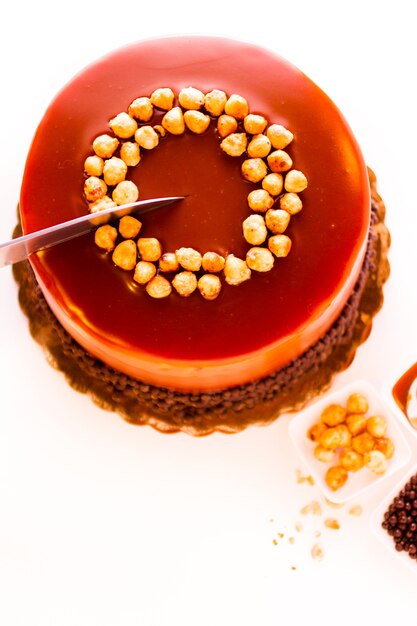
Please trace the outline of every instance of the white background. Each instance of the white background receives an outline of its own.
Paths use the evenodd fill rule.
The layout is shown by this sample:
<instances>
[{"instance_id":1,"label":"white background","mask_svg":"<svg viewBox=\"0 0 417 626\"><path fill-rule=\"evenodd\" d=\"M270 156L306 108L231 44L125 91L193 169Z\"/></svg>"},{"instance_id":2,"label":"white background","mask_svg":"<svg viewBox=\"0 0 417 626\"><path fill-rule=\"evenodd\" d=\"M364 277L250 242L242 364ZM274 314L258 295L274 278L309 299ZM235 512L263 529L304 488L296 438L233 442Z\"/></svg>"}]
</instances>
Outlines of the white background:
<instances>
[{"instance_id":1,"label":"white background","mask_svg":"<svg viewBox=\"0 0 417 626\"><path fill-rule=\"evenodd\" d=\"M295 470L303 467L287 435L289 415L266 428L253 428L234 436L215 435L197 440L182 434L170 436L125 424L118 416L97 409L89 399L69 388L60 373L53 370L30 337L26 318L20 312L10 268L0 270L0 621L5 626L185 626L276 625L286 617L286 623L385 623L415 615L417 574L405 567L371 535L368 517L399 476L361 498L364 514L353 518L346 509L328 509L314 486L296 484ZM393 237L390 259L393 272L385 290L386 304L375 320L372 334L348 371L337 378L334 388L360 377L388 385L417 358L416 291L416 146L417 140L416 39L411 12L414 2L322 2L208 2L75 2L10 2L2 9L0 45L1 80L0 113L0 242L11 237L25 158L37 124L52 97L78 70L114 48L142 38L172 34L210 34L236 37L266 46L298 65L333 98L348 119L378 180L388 211L387 221ZM325 516L337 516L342 529L324 531L320 538L326 555L320 564L309 556L316 530L322 530ZM304 528L292 546L289 542L302 507L314 498L323 503L323 517L303 517ZM411 438L414 464L417 460L417 441Z\"/></svg>"}]
</instances>

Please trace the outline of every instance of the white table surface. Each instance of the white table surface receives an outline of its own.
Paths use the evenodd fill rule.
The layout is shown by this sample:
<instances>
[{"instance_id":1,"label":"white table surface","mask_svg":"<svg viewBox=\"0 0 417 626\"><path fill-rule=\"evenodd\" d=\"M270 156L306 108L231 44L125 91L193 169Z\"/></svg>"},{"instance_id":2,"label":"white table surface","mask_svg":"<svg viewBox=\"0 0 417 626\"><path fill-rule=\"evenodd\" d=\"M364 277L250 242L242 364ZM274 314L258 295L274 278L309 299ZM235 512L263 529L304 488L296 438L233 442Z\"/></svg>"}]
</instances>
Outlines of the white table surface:
<instances>
[{"instance_id":1,"label":"white table surface","mask_svg":"<svg viewBox=\"0 0 417 626\"><path fill-rule=\"evenodd\" d=\"M296 484L296 469L304 469L287 433L289 415L265 428L253 428L234 436L216 435L197 439L181 434L167 437L149 428L133 428L68 387L61 374L51 368L29 334L27 320L20 311L10 267L0 271L0 622L6 626L187 626L272 625L316 621L322 624L385 623L408 618L417 607L417 574L396 560L370 532L369 517L399 476L394 477L356 502L365 507L362 517L349 516L347 509L327 509L316 487ZM8 239L13 228L25 158L36 127L48 103L65 82L86 65L117 46L151 36L194 33L230 36L260 44L291 60L322 87L344 112L379 180L379 188L388 208L387 220L393 239L390 257L392 272L385 290L385 305L375 320L372 334L347 372L337 377L334 388L361 377L382 385L391 382L417 358L416 253L417 212L415 186L417 163L416 43L410 2L336 2L240 3L213 0L205 5L178 0L169 5L143 2L56 3L39 0L35 3L9 2L3 11L1 32L0 163L1 214L0 241ZM294 530L302 505L318 499L325 509L322 517L305 517L301 534ZM310 556L316 530L321 530L325 559L317 563ZM335 515L341 524L341 530L323 530L323 518ZM414 464L417 460L417 439L410 436Z\"/></svg>"}]
</instances>

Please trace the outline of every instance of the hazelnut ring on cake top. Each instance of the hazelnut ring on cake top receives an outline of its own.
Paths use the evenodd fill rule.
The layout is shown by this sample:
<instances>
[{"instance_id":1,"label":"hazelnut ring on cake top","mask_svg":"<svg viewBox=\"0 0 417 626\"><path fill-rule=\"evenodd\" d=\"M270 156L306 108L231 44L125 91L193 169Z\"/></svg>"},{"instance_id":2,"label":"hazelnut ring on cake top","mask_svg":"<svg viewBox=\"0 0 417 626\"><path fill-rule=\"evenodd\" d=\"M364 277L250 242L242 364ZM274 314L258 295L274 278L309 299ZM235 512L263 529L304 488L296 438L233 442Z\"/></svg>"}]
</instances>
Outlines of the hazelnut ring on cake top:
<instances>
[{"instance_id":1,"label":"hazelnut ring on cake top","mask_svg":"<svg viewBox=\"0 0 417 626\"><path fill-rule=\"evenodd\" d=\"M141 199L177 195L187 196L180 202L137 219L109 225L110 243L96 234L84 236L32 256L29 263L16 268L16 276L21 285L21 301L32 322L32 330L70 380L108 408L113 408L133 423L149 423L163 430L180 430L200 434L215 430L236 431L251 423L270 422L280 411L295 408L329 384L332 374L346 366L370 327L370 320L381 303L381 286L387 275L386 251L390 240L383 224L384 208L374 189L372 210L368 173L361 152L344 118L326 95L300 71L274 54L250 44L212 37L175 37L138 43L116 51L83 71L58 94L41 121L28 156L22 188L20 209L23 232L30 232L84 214L105 197L120 204L137 188ZM222 109L216 117L206 101L193 110L176 99L189 88L205 97L214 92L224 92L227 102L236 94L248 103L248 112L240 118ZM282 172L294 171L300 186L285 185L273 194L264 178L276 173L267 158L276 151L285 152L292 163ZM265 145L266 127L274 125L290 133L293 139L283 148L272 145L260 158L247 149L256 136ZM228 260L239 259L250 273L247 280L232 283L226 270ZM284 226L268 226L267 216L282 220L286 195L301 204ZM182 133L171 133L165 119L171 110L190 120ZM233 157L227 151L229 135L246 136L245 150ZM118 145L109 156L93 149L94 141L106 135ZM258 179L245 176L245 162L257 159L267 165ZM275 253L268 241L277 236L292 242L289 255ZM174 96L169 108L151 102L154 93L168 88ZM169 298L146 290L156 277L169 284ZM120 244L127 243L133 254L125 270L115 253ZM147 120L132 111L139 99L153 104ZM266 120L266 126L252 134L244 126L249 112L257 121ZM219 120L224 115L235 119L238 127L222 136ZM123 179L104 176L104 168L123 163ZM182 250L197 252L198 264L189 268ZM117 122L131 123L134 130L122 138ZM249 249L260 249L252 272ZM244 227L249 215L256 223L252 229ZM373 300L363 306L366 287ZM207 123L200 133L190 124ZM151 138L159 144L150 148L143 144ZM204 252L211 255L204 266ZM141 268L135 281L133 269Z\"/></svg>"}]
</instances>

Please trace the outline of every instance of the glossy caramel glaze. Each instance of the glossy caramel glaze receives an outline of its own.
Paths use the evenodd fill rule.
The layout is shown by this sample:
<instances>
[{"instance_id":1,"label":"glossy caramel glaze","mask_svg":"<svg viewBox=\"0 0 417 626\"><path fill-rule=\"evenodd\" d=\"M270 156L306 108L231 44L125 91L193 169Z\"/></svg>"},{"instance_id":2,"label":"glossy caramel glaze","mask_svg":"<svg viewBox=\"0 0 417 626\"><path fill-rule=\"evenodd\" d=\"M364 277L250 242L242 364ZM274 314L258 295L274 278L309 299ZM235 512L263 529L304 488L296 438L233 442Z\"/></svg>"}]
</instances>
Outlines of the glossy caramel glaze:
<instances>
[{"instance_id":1,"label":"glossy caramel glaze","mask_svg":"<svg viewBox=\"0 0 417 626\"><path fill-rule=\"evenodd\" d=\"M189 84L206 91L216 88L247 97L251 112L264 114L270 122L285 124L296 136L289 150L296 168L305 172L310 185L303 195L304 209L289 226L293 247L289 257L277 261L273 270L238 287L225 286L216 302L206 302L197 293L186 300L175 294L163 301L153 300L95 246L91 234L35 255L30 261L47 300L60 322L81 345L110 365L144 381L174 389L195 390L213 389L244 383L270 373L298 356L327 331L342 309L358 276L365 248L370 212L369 185L363 158L347 124L333 103L303 74L277 56L251 45L217 38L178 37L145 42L122 49L84 70L53 101L38 129L27 162L21 196L21 214L25 233L86 213L87 208L83 198L83 163L96 136L108 130L108 119L126 108L135 97L150 94L156 87L169 86L176 92ZM157 149L147 154L129 175L139 186L142 199L155 196L188 194L187 200L146 216L141 235L158 237L168 252L182 245L244 256L248 246L241 235L241 222L248 214L246 195L253 186L241 179L240 160L223 155L213 126L204 136L165 137Z\"/></svg>"},{"instance_id":2,"label":"glossy caramel glaze","mask_svg":"<svg viewBox=\"0 0 417 626\"><path fill-rule=\"evenodd\" d=\"M398 405L405 414L407 414L407 404L408 402L410 389L412 384L417 377L417 362L412 366L411 366L395 384L392 390L393 397Z\"/></svg>"}]
</instances>

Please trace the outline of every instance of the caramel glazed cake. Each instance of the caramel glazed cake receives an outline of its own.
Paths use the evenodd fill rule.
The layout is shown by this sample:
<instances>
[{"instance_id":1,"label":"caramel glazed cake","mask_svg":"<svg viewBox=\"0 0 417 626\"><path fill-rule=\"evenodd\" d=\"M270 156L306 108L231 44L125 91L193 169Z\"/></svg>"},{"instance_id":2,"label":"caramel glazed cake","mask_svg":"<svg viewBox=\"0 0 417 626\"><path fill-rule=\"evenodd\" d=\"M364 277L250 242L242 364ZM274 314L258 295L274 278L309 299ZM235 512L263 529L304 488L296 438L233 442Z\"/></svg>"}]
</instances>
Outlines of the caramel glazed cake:
<instances>
[{"instance_id":1,"label":"caramel glazed cake","mask_svg":"<svg viewBox=\"0 0 417 626\"><path fill-rule=\"evenodd\" d=\"M167 196L186 196L183 200L140 216L129 215L97 226L96 231L43 251L14 267L22 307L29 319L32 335L44 348L50 360L77 390L88 393L99 406L113 410L133 424L149 424L164 432L184 431L198 436L216 431L236 432L251 424L268 424L284 411L295 411L329 386L335 373L347 367L371 329L372 318L382 304L382 286L388 275L389 234L384 225L384 206L350 129L339 110L317 86L296 68L268 51L249 44L213 37L175 37L143 42L118 50L84 70L56 96L38 127L26 164L20 200L20 226L25 234L90 212L136 200Z\"/></svg>"}]
</instances>

